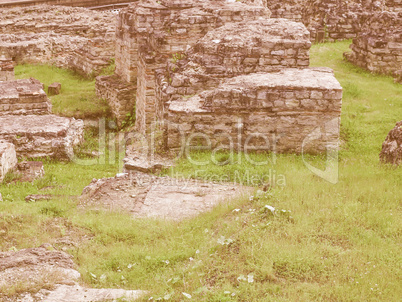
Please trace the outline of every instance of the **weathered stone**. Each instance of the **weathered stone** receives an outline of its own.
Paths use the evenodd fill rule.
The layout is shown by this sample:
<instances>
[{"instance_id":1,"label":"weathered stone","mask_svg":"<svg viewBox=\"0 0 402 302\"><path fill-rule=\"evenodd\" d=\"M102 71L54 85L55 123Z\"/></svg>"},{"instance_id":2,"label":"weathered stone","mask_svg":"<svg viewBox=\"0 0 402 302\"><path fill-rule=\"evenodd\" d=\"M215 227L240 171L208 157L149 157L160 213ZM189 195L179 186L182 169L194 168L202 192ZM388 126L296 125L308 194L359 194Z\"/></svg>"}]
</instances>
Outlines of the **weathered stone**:
<instances>
[{"instance_id":1,"label":"weathered stone","mask_svg":"<svg viewBox=\"0 0 402 302\"><path fill-rule=\"evenodd\" d=\"M16 155L15 146L11 143L3 141L0 140L0 182L2 182L6 174L11 171L16 167L17 163L17 159Z\"/></svg>"},{"instance_id":2,"label":"weathered stone","mask_svg":"<svg viewBox=\"0 0 402 302\"><path fill-rule=\"evenodd\" d=\"M123 81L113 74L112 76L100 76L96 78L96 94L98 98L102 99L107 100L108 104L113 115L116 119L118 125L120 128L123 124L123 121L128 118L130 114L133 114L133 108L135 107L136 93L137 88L136 83L128 83Z\"/></svg>"},{"instance_id":3,"label":"weathered stone","mask_svg":"<svg viewBox=\"0 0 402 302\"><path fill-rule=\"evenodd\" d=\"M47 114L51 113L51 104L43 88L43 84L36 79L30 78L31 79L11 80L13 81L0 82L0 116L5 115L18 115L41 114Z\"/></svg>"},{"instance_id":4,"label":"weathered stone","mask_svg":"<svg viewBox=\"0 0 402 302\"><path fill-rule=\"evenodd\" d=\"M12 301L17 301L76 302L102 301L121 298L136 299L143 295L146 292L142 291L115 289L95 289L82 287L76 283L80 277L80 273L76 270L71 256L66 253L56 250L49 244L44 244L38 248L31 248L25 249L15 252L0 252L0 299L6 301L10 301L6 293L10 287L22 285L26 288L26 292L22 292L18 297L14 294Z\"/></svg>"},{"instance_id":5,"label":"weathered stone","mask_svg":"<svg viewBox=\"0 0 402 302\"><path fill-rule=\"evenodd\" d=\"M26 182L31 182L35 180L36 179L43 177L45 173L44 169L43 162L39 161L24 161L17 164L17 173L20 174L19 181Z\"/></svg>"},{"instance_id":6,"label":"weathered stone","mask_svg":"<svg viewBox=\"0 0 402 302\"><path fill-rule=\"evenodd\" d=\"M399 25L402 24L402 11L398 13L394 12L383 12L374 14L368 18L362 27L359 36L355 38L350 46L352 52L344 54L345 58L354 64L375 73L381 73L395 76L397 82L399 77L402 73L402 43L397 42L402 38L402 27Z\"/></svg>"},{"instance_id":7,"label":"weathered stone","mask_svg":"<svg viewBox=\"0 0 402 302\"><path fill-rule=\"evenodd\" d=\"M0 81L7 81L14 80L14 65L12 60L10 59L8 59L4 56L0 56Z\"/></svg>"},{"instance_id":8,"label":"weathered stone","mask_svg":"<svg viewBox=\"0 0 402 302\"><path fill-rule=\"evenodd\" d=\"M219 121L228 120L232 122L225 122L220 130L233 142L245 147L247 146L258 147L259 141L251 139L257 135L265 142L259 147L280 152L301 152L304 138L316 128L334 119L339 119L340 115L342 95L342 88L329 69L285 69L275 73L260 73L238 76L224 81L216 88L205 91L193 97L178 99L169 103L168 112L168 148L180 148L182 140L188 141L191 136L200 132L206 135L212 143L212 147L217 145L217 122L205 118L207 113L212 114ZM306 151L317 153L326 150L328 136L324 136ZM254 91L264 92L266 99L259 99L256 93L253 98L247 97ZM339 91L338 98L324 98L325 93L330 91L334 93ZM339 124L335 133L331 135L331 142L336 141L339 137ZM240 121L242 126L240 139L237 126ZM175 131L188 125L185 131ZM305 95L312 95L311 99L305 99ZM282 137L283 139L275 141L274 137ZM314 101L319 97L320 105ZM290 124L285 117L291 118ZM240 91L236 90L241 87Z\"/></svg>"},{"instance_id":9,"label":"weathered stone","mask_svg":"<svg viewBox=\"0 0 402 302\"><path fill-rule=\"evenodd\" d=\"M395 165L400 165L402 162L402 121L399 121L396 125L389 133L386 138L382 146L382 150L380 154L380 160L385 163L389 163Z\"/></svg>"},{"instance_id":10,"label":"weathered stone","mask_svg":"<svg viewBox=\"0 0 402 302\"><path fill-rule=\"evenodd\" d=\"M55 82L48 86L48 94L51 95L56 95L60 94L61 90L61 83Z\"/></svg>"},{"instance_id":11,"label":"weathered stone","mask_svg":"<svg viewBox=\"0 0 402 302\"><path fill-rule=\"evenodd\" d=\"M18 63L46 63L75 70L80 73L89 76L98 75L105 67L109 66L114 55L114 33L116 21L116 15L111 12L103 12L77 7L69 7L57 6L57 11L53 5L40 5L28 7L2 8L0 18L0 52Z\"/></svg>"},{"instance_id":12,"label":"weathered stone","mask_svg":"<svg viewBox=\"0 0 402 302\"><path fill-rule=\"evenodd\" d=\"M83 138L83 121L71 118L61 117L54 115L30 115L24 116L10 115L8 116L0 116L0 138L14 144L18 157L25 157L29 158L40 157L53 157L61 159L73 159L73 147L81 142Z\"/></svg>"},{"instance_id":13,"label":"weathered stone","mask_svg":"<svg viewBox=\"0 0 402 302\"><path fill-rule=\"evenodd\" d=\"M54 196L49 194L32 194L25 197L25 199L26 202L34 202L43 201L47 201L51 200Z\"/></svg>"},{"instance_id":14,"label":"weathered stone","mask_svg":"<svg viewBox=\"0 0 402 302\"><path fill-rule=\"evenodd\" d=\"M241 185L228 183L226 178L218 179L213 179L214 182L168 177L159 177L138 172L133 172L117 176L113 178L95 179L84 189L81 198L81 206L89 207L104 208L114 211L124 211L130 213L135 217L154 217L179 220L197 215L203 212L208 211L220 203L227 201L234 196L238 196L242 194L251 194L252 189Z\"/></svg>"}]
</instances>

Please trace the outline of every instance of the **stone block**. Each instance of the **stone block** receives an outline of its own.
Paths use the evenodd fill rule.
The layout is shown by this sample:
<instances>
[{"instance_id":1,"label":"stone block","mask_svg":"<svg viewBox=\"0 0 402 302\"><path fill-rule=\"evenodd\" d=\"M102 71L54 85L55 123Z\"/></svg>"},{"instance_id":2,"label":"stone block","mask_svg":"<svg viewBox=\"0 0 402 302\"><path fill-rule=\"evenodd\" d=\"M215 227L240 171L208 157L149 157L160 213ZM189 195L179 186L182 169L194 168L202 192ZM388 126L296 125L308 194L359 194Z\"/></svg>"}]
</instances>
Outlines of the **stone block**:
<instances>
[{"instance_id":1,"label":"stone block","mask_svg":"<svg viewBox=\"0 0 402 302\"><path fill-rule=\"evenodd\" d=\"M56 82L52 83L52 84L48 86L48 93L50 96L55 95L56 95L60 94L61 90L61 83Z\"/></svg>"},{"instance_id":2,"label":"stone block","mask_svg":"<svg viewBox=\"0 0 402 302\"><path fill-rule=\"evenodd\" d=\"M16 154L15 147L12 143L0 140L0 182L2 182L7 173L11 171L16 167L17 163L17 159Z\"/></svg>"},{"instance_id":3,"label":"stone block","mask_svg":"<svg viewBox=\"0 0 402 302\"><path fill-rule=\"evenodd\" d=\"M23 79L4 82L0 82L0 116L5 115L47 114L51 113L51 104L43 88L43 84L35 79L32 78L28 79Z\"/></svg>"},{"instance_id":4,"label":"stone block","mask_svg":"<svg viewBox=\"0 0 402 302\"><path fill-rule=\"evenodd\" d=\"M72 118L61 117L54 115L28 115L26 116L12 115L0 116L0 138L15 145L15 149L18 157L23 158L51 157L64 160L68 160L73 159L73 147L83 141L83 134L84 124L82 120L76 120Z\"/></svg>"}]
</instances>

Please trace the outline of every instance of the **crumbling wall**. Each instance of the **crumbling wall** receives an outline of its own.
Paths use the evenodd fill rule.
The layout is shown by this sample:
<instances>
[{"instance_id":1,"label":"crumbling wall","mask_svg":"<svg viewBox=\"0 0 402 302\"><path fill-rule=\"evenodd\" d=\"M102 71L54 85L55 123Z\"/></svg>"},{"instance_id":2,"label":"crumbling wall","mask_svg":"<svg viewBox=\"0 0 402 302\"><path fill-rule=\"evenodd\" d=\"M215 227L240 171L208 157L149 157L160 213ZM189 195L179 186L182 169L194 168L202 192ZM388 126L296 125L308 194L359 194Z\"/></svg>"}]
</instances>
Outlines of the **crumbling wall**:
<instances>
[{"instance_id":1,"label":"crumbling wall","mask_svg":"<svg viewBox=\"0 0 402 302\"><path fill-rule=\"evenodd\" d=\"M0 116L5 115L20 115L43 114L47 114L51 113L51 103L43 89L43 85L37 80L32 78L30 79L25 79L0 82Z\"/></svg>"},{"instance_id":2,"label":"crumbling wall","mask_svg":"<svg viewBox=\"0 0 402 302\"><path fill-rule=\"evenodd\" d=\"M14 79L14 65L11 59L7 59L3 56L0 56L0 81L9 81Z\"/></svg>"},{"instance_id":3,"label":"crumbling wall","mask_svg":"<svg viewBox=\"0 0 402 302\"><path fill-rule=\"evenodd\" d=\"M228 24L210 32L185 53L185 58L179 62L176 70L170 70L170 79L162 76L158 78L158 100L162 103L157 107L164 111L157 116L164 116L167 146L171 150L181 148L188 143L197 144L197 137L204 144L212 148L235 148L244 150L245 146L258 149L282 152L302 152L303 141L315 128L323 126L330 121L335 125L325 131L326 137L306 145L304 151L323 152L327 146L327 141L336 141L339 134L339 120L341 107L342 89L330 70L308 69L310 43L308 30L301 24L282 19L267 19L255 21Z\"/></svg>"},{"instance_id":4,"label":"crumbling wall","mask_svg":"<svg viewBox=\"0 0 402 302\"><path fill-rule=\"evenodd\" d=\"M148 125L154 120L156 107L155 100L155 71L164 68L167 62L176 62L188 48L194 44L210 30L221 26L229 22L238 22L244 20L254 20L261 17L269 19L270 11L265 7L257 5L260 1L255 1L254 5L250 6L240 2L229 2L221 0L216 1L140 1L132 4L120 12L116 33L116 74L129 83L133 83L137 88L136 98L137 102L136 113L136 127L141 132L146 131ZM114 112L115 117L122 116L119 112Z\"/></svg>"},{"instance_id":5,"label":"crumbling wall","mask_svg":"<svg viewBox=\"0 0 402 302\"><path fill-rule=\"evenodd\" d=\"M354 64L373 72L393 75L397 78L401 79L402 71L402 11L400 12L384 12L375 14L367 19L358 37L354 39L350 47L353 52L345 53L345 57Z\"/></svg>"},{"instance_id":6,"label":"crumbling wall","mask_svg":"<svg viewBox=\"0 0 402 302\"><path fill-rule=\"evenodd\" d=\"M267 5L272 12L272 17L277 18L286 18L295 21L300 21L307 27L311 34L311 40L319 42L324 41L334 41L355 38L364 24L367 17L377 12L385 11L398 11L402 10L402 2L399 0L351 0L347 1L341 0L270 0Z\"/></svg>"},{"instance_id":7,"label":"crumbling wall","mask_svg":"<svg viewBox=\"0 0 402 302\"><path fill-rule=\"evenodd\" d=\"M114 55L114 37L116 16L112 13L93 11L82 8L43 5L38 6L10 8L3 9L0 19L0 55L3 54L11 58L18 63L45 63L54 64L60 67L70 68L86 75L95 75L100 73L102 69L109 65Z\"/></svg>"}]
</instances>

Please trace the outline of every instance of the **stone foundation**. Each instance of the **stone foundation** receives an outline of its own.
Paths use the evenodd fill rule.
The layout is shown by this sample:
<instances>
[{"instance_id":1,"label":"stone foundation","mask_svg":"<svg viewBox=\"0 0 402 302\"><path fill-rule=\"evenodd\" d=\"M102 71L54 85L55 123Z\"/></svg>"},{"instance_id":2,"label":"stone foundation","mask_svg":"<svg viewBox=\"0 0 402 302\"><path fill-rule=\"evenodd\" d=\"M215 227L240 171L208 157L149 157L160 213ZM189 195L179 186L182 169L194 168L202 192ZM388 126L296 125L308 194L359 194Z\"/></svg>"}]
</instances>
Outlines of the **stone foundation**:
<instances>
[{"instance_id":1,"label":"stone foundation","mask_svg":"<svg viewBox=\"0 0 402 302\"><path fill-rule=\"evenodd\" d=\"M0 183L2 182L6 174L11 171L16 167L18 161L16 155L15 146L11 143L4 141L0 140Z\"/></svg>"},{"instance_id":2,"label":"stone foundation","mask_svg":"<svg viewBox=\"0 0 402 302\"><path fill-rule=\"evenodd\" d=\"M25 116L9 115L7 116L0 116L0 138L14 144L18 157L34 158L41 157L51 157L61 159L71 159L73 155L73 147L83 141L83 132L84 126L83 121L54 115L29 115Z\"/></svg>"},{"instance_id":3,"label":"stone foundation","mask_svg":"<svg viewBox=\"0 0 402 302\"><path fill-rule=\"evenodd\" d=\"M192 97L179 99L171 102L168 108L168 149L176 149L184 146L183 141L190 145L196 145L202 143L212 148L251 150L256 150L299 153L305 151L312 153L319 153L326 150L328 142L336 143L339 136L339 118L341 110L342 88L336 80L331 70L321 69L285 69L279 72L271 73L261 73L238 76L224 81L217 88L205 91ZM322 131L325 135L318 140L310 141L304 141L318 127L328 127Z\"/></svg>"},{"instance_id":4,"label":"stone foundation","mask_svg":"<svg viewBox=\"0 0 402 302\"><path fill-rule=\"evenodd\" d=\"M222 143L216 136L224 134L229 141L237 139L235 148L243 150L245 143L255 147L265 147L267 142L263 138L276 136L275 142L270 142L269 150L276 144L276 152L302 152L304 138L310 143L305 149L310 152L323 152L330 144L337 145L342 89L330 71L308 69L309 63L310 35L303 24L283 19L269 19L270 11L261 5L262 1L250 1L246 4L238 1L191 1L177 0L151 1L141 0L120 12L116 34L116 64L115 77L126 83L137 83L130 93L135 93L136 129L139 135L148 138L150 142L148 150L163 148L175 149L183 146L176 129L187 137L199 131L208 136L214 146ZM98 78L99 94L108 95L109 103L121 108L127 97L108 92L120 86L105 88L114 81ZM317 129L324 133L317 139L307 139ZM251 142L244 140L255 134L260 135ZM152 146L151 137L157 138L156 145ZM114 114L123 116L118 109ZM239 134L245 139L237 140ZM125 110L129 112L131 104Z\"/></svg>"},{"instance_id":5,"label":"stone foundation","mask_svg":"<svg viewBox=\"0 0 402 302\"><path fill-rule=\"evenodd\" d=\"M123 122L127 117L127 115L132 113L133 109L135 106L136 84L131 83L127 83L118 78L118 77L114 75L112 76L100 76L96 78L96 91L97 97L108 101L109 106L113 115L116 119L118 126L121 127Z\"/></svg>"},{"instance_id":6,"label":"stone foundation","mask_svg":"<svg viewBox=\"0 0 402 302\"><path fill-rule=\"evenodd\" d=\"M0 16L0 53L12 58L16 63L44 63L53 64L59 67L69 68L88 76L98 75L104 67L108 67L114 55L114 36L116 17L113 13L94 11L83 8L57 6L57 9L49 4L29 7L5 8Z\"/></svg>"},{"instance_id":7,"label":"stone foundation","mask_svg":"<svg viewBox=\"0 0 402 302\"><path fill-rule=\"evenodd\" d=\"M354 64L372 72L393 75L398 81L402 72L402 11L398 13L394 12L384 12L376 14L370 17L362 28L361 32L357 38L355 38L350 46L352 52L345 54L345 58Z\"/></svg>"},{"instance_id":8,"label":"stone foundation","mask_svg":"<svg viewBox=\"0 0 402 302\"><path fill-rule=\"evenodd\" d=\"M14 80L14 65L11 59L7 59L3 56L1 57L0 58L0 82L3 81L9 81Z\"/></svg>"},{"instance_id":9,"label":"stone foundation","mask_svg":"<svg viewBox=\"0 0 402 302\"><path fill-rule=\"evenodd\" d=\"M43 85L37 80L32 78L30 79L26 79L3 82L0 82L0 116L12 114L13 115L42 114L47 114L51 113L51 103L43 89Z\"/></svg>"}]
</instances>

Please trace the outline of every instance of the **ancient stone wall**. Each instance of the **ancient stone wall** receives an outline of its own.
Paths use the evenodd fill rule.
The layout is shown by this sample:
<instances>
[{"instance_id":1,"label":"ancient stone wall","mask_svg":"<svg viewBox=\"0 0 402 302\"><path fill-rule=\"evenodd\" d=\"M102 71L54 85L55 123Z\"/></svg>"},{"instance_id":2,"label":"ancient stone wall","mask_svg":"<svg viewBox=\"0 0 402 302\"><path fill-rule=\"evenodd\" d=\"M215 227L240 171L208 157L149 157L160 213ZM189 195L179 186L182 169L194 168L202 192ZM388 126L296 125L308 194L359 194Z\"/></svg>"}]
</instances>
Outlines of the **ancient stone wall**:
<instances>
[{"instance_id":1,"label":"ancient stone wall","mask_svg":"<svg viewBox=\"0 0 402 302\"><path fill-rule=\"evenodd\" d=\"M51 113L51 103L43 89L43 85L37 80L32 78L30 79L25 79L0 82L0 116L5 115L20 115L43 114L47 114Z\"/></svg>"},{"instance_id":2,"label":"ancient stone wall","mask_svg":"<svg viewBox=\"0 0 402 302\"><path fill-rule=\"evenodd\" d=\"M18 157L25 157L29 158L42 157L51 157L68 160L73 158L73 147L83 141L83 121L54 115L29 115L25 116L11 115L5 116L0 116L0 139L4 140L15 145L15 149Z\"/></svg>"},{"instance_id":3,"label":"ancient stone wall","mask_svg":"<svg viewBox=\"0 0 402 302\"><path fill-rule=\"evenodd\" d=\"M266 8L258 5L259 1L251 1L255 3L251 6L238 2L228 3L226 0L213 1L140 1L131 5L120 12L116 32L116 74L129 83L133 83L132 89L137 89L137 106L136 111L137 121L136 125L139 131L145 131L146 125L155 118L155 70L165 67L167 61L177 61L183 52L187 50L189 46L193 45L211 29L221 26L228 22L236 22L244 20L254 20L260 17L268 18L270 13ZM131 111L129 110L124 114L113 112L116 117L123 116ZM120 108L125 107L121 104Z\"/></svg>"},{"instance_id":4,"label":"ancient stone wall","mask_svg":"<svg viewBox=\"0 0 402 302\"><path fill-rule=\"evenodd\" d=\"M109 65L114 54L115 15L111 13L92 11L83 8L44 6L10 8L4 9L0 17L0 52L18 63L45 63L54 64L60 67L70 68L86 75L96 75L105 67Z\"/></svg>"},{"instance_id":5,"label":"ancient stone wall","mask_svg":"<svg viewBox=\"0 0 402 302\"><path fill-rule=\"evenodd\" d=\"M267 8L255 3L251 5L235 1L223 1L143 0L129 6L120 13L117 29L116 58L116 76L108 78L98 77L97 85L104 94L110 94L113 85L107 84L119 78L135 89L136 129L140 134L158 136L158 145L173 149L181 147L181 133L190 136L200 131L215 143L219 144L218 134L224 134L228 140L234 140L240 133L245 138L258 134L251 143L239 139L235 148L242 149L244 142L257 147L265 144L264 138L276 136L277 152L301 152L304 138L316 128L323 127L325 134L320 139L306 147L310 152L321 152L327 147L328 141L336 142L339 135L339 123L342 89L331 71L309 69L309 50L311 45L309 32L303 24L283 19L269 19L270 13ZM109 98L110 103L119 103L115 94ZM267 149L272 150L272 143Z\"/></svg>"},{"instance_id":6,"label":"ancient stone wall","mask_svg":"<svg viewBox=\"0 0 402 302\"><path fill-rule=\"evenodd\" d=\"M118 127L121 127L124 120L131 116L126 116L132 114L136 104L136 85L126 82L122 80L116 75L110 76L101 76L97 77L96 82L96 93L98 97L108 101L109 106L111 110L117 121Z\"/></svg>"},{"instance_id":7,"label":"ancient stone wall","mask_svg":"<svg viewBox=\"0 0 402 302\"><path fill-rule=\"evenodd\" d=\"M7 59L3 56L0 56L0 81L9 81L14 79L14 65L11 59Z\"/></svg>"},{"instance_id":8,"label":"ancient stone wall","mask_svg":"<svg viewBox=\"0 0 402 302\"><path fill-rule=\"evenodd\" d=\"M360 30L361 26L364 26L366 18L376 12L380 12L385 10L392 11L397 11L402 9L402 2L398 0L352 0L348 1L340 0L270 0L267 5L272 12L272 17L277 18L285 18L297 21L303 22L311 33L311 41L334 41L355 38Z\"/></svg>"},{"instance_id":9,"label":"ancient stone wall","mask_svg":"<svg viewBox=\"0 0 402 302\"><path fill-rule=\"evenodd\" d=\"M156 107L165 112L156 114L165 117L168 149L176 149L183 146L183 139L188 142L193 137L200 136L211 148L222 144L228 149L232 143L234 148L257 147L266 151L274 149L279 152L301 152L304 138L317 127L333 120L337 124L327 139L335 142L339 131L339 120L341 105L342 89L330 70L308 70L310 41L308 32L302 24L282 19L268 19L255 21L228 24L210 32L185 53L185 58L178 63L174 70L170 70L170 78L159 77L157 99L162 103ZM326 149L325 140L319 140L314 144L305 147L307 151L320 152Z\"/></svg>"},{"instance_id":10,"label":"ancient stone wall","mask_svg":"<svg viewBox=\"0 0 402 302\"><path fill-rule=\"evenodd\" d=\"M401 77L402 73L402 12L384 12L375 14L367 19L358 37L354 39L350 46L352 53L345 53L345 57L351 62L361 67L369 70L373 72L394 75L397 79Z\"/></svg>"}]
</instances>

